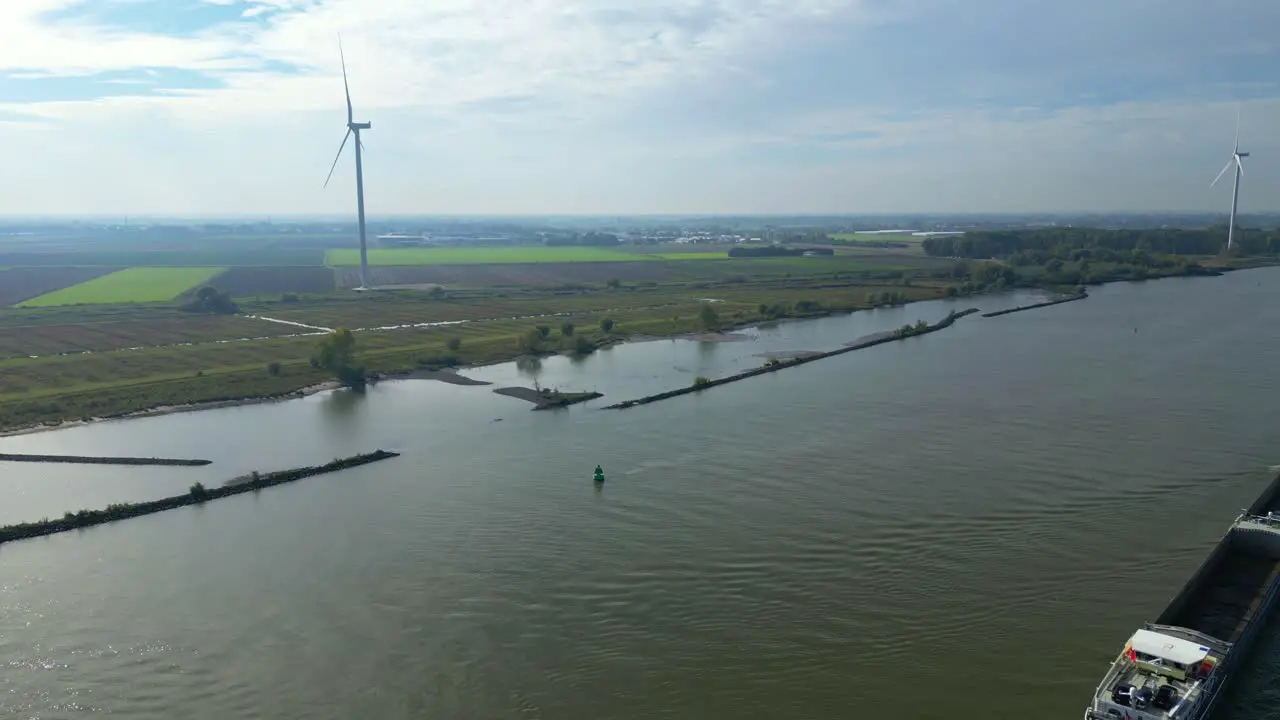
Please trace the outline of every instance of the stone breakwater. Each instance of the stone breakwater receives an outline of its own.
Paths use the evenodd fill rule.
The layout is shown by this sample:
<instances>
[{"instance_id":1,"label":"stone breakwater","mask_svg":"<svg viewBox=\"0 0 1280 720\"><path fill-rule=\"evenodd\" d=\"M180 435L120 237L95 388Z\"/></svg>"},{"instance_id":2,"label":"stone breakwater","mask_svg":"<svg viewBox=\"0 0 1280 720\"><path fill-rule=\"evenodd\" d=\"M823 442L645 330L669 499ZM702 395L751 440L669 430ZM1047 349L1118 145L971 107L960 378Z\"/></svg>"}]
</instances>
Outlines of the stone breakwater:
<instances>
[{"instance_id":1,"label":"stone breakwater","mask_svg":"<svg viewBox=\"0 0 1280 720\"><path fill-rule=\"evenodd\" d=\"M16 454L0 453L0 461L46 463L95 464L135 466L202 466L209 465L213 461L202 459L143 458L137 457L113 457L46 455Z\"/></svg>"},{"instance_id":2,"label":"stone breakwater","mask_svg":"<svg viewBox=\"0 0 1280 720\"><path fill-rule=\"evenodd\" d=\"M1046 307L1085 299L1089 296L1086 291L1081 292L1068 296L1033 304L983 314L982 318L989 318Z\"/></svg>"},{"instance_id":3,"label":"stone breakwater","mask_svg":"<svg viewBox=\"0 0 1280 720\"><path fill-rule=\"evenodd\" d=\"M908 326L895 331L876 335L835 350L815 353L785 361L781 361L726 377L697 383L691 386L611 405L604 409L625 409L700 391L765 374L886 343L927 334L948 328L959 318L979 312L975 307L959 312L953 312L939 322L919 327Z\"/></svg>"},{"instance_id":4,"label":"stone breakwater","mask_svg":"<svg viewBox=\"0 0 1280 720\"><path fill-rule=\"evenodd\" d=\"M105 510L84 510L66 513L62 518L0 527L0 543L54 534L156 513L176 508L200 504L205 502L300 480L306 478L348 469L399 456L398 452L379 450L373 452L335 460L326 464L262 474L254 473L246 481L222 487L206 488L197 482L188 493L147 502L109 505Z\"/></svg>"}]
</instances>

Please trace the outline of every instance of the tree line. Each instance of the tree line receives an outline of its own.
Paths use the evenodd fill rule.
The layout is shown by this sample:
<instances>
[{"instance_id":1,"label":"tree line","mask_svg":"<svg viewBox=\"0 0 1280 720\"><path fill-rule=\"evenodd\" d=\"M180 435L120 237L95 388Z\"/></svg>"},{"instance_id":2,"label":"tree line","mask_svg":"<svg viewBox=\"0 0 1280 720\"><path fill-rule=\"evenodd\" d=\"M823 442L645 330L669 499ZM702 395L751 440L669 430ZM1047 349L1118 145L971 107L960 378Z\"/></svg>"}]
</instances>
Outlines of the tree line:
<instances>
[{"instance_id":1,"label":"tree line","mask_svg":"<svg viewBox=\"0 0 1280 720\"><path fill-rule=\"evenodd\" d=\"M1216 255L1224 250L1227 237L1227 227L1200 229L1145 229L1047 228L999 231L972 231L960 236L935 236L924 239L922 247L929 256L968 258L1009 258L1021 252L1029 264L1041 264L1051 257L1061 257L1077 250L1088 250L1091 260L1117 261L1133 252L1141 252L1171 255ZM1232 250L1233 254L1256 255L1280 253L1280 230L1237 230Z\"/></svg>"}]
</instances>

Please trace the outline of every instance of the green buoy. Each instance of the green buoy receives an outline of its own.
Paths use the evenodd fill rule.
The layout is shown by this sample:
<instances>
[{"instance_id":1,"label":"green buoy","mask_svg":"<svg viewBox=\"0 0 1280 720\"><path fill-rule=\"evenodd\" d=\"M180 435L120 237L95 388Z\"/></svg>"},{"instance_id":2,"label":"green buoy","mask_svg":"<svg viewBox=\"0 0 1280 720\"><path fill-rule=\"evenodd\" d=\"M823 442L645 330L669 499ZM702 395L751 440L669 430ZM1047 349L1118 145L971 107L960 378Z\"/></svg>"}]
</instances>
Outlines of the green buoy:
<instances>
[{"instance_id":1,"label":"green buoy","mask_svg":"<svg viewBox=\"0 0 1280 720\"><path fill-rule=\"evenodd\" d=\"M594 472L594 482L599 483L603 483L605 480L605 476L601 466L597 465Z\"/></svg>"}]
</instances>

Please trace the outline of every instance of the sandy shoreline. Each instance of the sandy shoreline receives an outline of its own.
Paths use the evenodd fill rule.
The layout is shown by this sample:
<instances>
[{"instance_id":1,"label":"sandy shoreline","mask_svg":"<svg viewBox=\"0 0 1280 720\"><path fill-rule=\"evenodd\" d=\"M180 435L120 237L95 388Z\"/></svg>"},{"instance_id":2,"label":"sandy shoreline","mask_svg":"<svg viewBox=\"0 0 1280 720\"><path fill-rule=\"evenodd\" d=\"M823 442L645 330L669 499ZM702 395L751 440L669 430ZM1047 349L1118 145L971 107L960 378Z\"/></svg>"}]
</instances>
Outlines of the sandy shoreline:
<instances>
[{"instance_id":1,"label":"sandy shoreline","mask_svg":"<svg viewBox=\"0 0 1280 720\"><path fill-rule=\"evenodd\" d=\"M67 429L99 422L145 418L173 414L262 404L299 399L322 392L339 389L344 386L336 381L327 381L284 394L271 396L245 398L178 405L161 406L114 416L98 417L82 420L71 420L50 424L43 424L0 431L0 438L18 436ZM493 384L488 382L476 380L460 375L455 370L427 370L423 369L406 373L381 375L383 380L421 379L438 381L461 386L480 386Z\"/></svg>"}]
</instances>

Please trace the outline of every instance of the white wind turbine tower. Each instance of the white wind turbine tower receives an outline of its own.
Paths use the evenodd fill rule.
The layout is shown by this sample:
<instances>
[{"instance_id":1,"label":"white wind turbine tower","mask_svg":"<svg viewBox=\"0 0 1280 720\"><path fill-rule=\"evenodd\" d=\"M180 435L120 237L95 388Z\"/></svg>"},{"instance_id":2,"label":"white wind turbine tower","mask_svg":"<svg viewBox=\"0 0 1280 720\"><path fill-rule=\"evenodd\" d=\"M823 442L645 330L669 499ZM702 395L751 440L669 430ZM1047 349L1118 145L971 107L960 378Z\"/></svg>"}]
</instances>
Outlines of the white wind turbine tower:
<instances>
[{"instance_id":1,"label":"white wind turbine tower","mask_svg":"<svg viewBox=\"0 0 1280 720\"><path fill-rule=\"evenodd\" d=\"M353 119L353 112L340 36L339 38L339 49L342 66L347 112L347 130L325 182L326 188L333 174L348 139L354 134L355 140L356 185L360 250L360 287L356 289L362 291L367 288L367 263L366 230L362 164L362 153L363 149L359 131L371 129L371 122L356 123Z\"/></svg>"},{"instance_id":2,"label":"white wind turbine tower","mask_svg":"<svg viewBox=\"0 0 1280 720\"><path fill-rule=\"evenodd\" d=\"M1242 158L1250 156L1247 152L1240 152L1239 147L1240 123L1240 116L1238 111L1237 120L1237 128L1235 144L1231 158L1209 187L1213 187L1229 168L1235 165L1233 196L1232 201L1229 223L1227 249L1232 248L1238 202L1240 182L1243 172Z\"/></svg>"}]
</instances>

